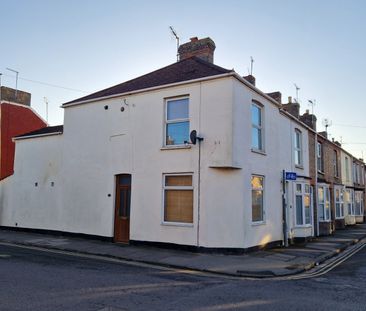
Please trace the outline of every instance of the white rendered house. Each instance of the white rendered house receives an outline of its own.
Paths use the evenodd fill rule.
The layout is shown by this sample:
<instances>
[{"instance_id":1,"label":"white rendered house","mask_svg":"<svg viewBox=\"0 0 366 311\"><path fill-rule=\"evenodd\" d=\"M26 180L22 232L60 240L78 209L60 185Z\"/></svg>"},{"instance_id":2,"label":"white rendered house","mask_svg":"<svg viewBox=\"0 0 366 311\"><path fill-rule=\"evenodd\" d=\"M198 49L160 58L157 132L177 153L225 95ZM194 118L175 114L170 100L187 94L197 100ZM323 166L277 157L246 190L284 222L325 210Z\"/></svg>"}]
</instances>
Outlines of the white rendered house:
<instances>
[{"instance_id":1,"label":"white rendered house","mask_svg":"<svg viewBox=\"0 0 366 311\"><path fill-rule=\"evenodd\" d=\"M169 243L194 247L244 249L272 243L280 243L284 238L283 219L287 220L287 238L305 238L313 235L311 189L309 179L308 128L281 108L281 104L261 91L234 71L218 67L212 63L215 46L212 40L192 38L190 42L180 47L180 61L151 73L65 104L64 126L50 128L45 132L35 132L16 138L15 174L0 185L1 197L0 226L50 230L87 234L110 238L117 242L134 242ZM285 209L283 209L283 188L282 179L284 171L297 173L297 180L285 182Z\"/></svg>"}]
</instances>

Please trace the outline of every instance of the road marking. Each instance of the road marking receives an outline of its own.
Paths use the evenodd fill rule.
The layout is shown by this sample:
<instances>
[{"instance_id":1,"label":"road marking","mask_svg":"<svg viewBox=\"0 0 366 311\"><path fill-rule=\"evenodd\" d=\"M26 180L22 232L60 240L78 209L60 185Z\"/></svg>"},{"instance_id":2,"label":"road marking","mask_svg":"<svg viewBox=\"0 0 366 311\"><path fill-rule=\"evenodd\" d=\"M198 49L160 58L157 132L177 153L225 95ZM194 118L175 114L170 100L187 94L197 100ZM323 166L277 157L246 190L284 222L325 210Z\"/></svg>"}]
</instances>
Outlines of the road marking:
<instances>
[{"instance_id":1,"label":"road marking","mask_svg":"<svg viewBox=\"0 0 366 311\"><path fill-rule=\"evenodd\" d=\"M0 259L3 258L7 258L11 257L11 255L5 254L0 254Z\"/></svg>"},{"instance_id":2,"label":"road marking","mask_svg":"<svg viewBox=\"0 0 366 311\"><path fill-rule=\"evenodd\" d=\"M366 246L366 239L364 239L343 252L336 256L331 258L320 265L315 267L308 271L299 274L287 276L277 276L260 278L241 276L233 276L207 271L201 271L190 269L177 268L166 266L162 266L157 264L147 263L118 258L107 257L102 255L98 255L78 253L71 251L52 249L35 246L31 246L11 243L7 242L0 242L1 245L41 251L51 253L83 258L92 259L103 261L128 265L132 266L149 268L162 271L166 273L180 273L204 277L219 278L239 281L242 280L261 281L268 280L297 280L313 278L321 276L329 272L338 266L361 250ZM12 255L4 255L10 257Z\"/></svg>"},{"instance_id":3,"label":"road marking","mask_svg":"<svg viewBox=\"0 0 366 311\"><path fill-rule=\"evenodd\" d=\"M296 280L313 278L321 276L326 274L344 262L363 249L366 245L366 238L350 248L341 253L337 256L332 258L320 265L307 272L301 274L280 278L278 279L287 280Z\"/></svg>"}]
</instances>

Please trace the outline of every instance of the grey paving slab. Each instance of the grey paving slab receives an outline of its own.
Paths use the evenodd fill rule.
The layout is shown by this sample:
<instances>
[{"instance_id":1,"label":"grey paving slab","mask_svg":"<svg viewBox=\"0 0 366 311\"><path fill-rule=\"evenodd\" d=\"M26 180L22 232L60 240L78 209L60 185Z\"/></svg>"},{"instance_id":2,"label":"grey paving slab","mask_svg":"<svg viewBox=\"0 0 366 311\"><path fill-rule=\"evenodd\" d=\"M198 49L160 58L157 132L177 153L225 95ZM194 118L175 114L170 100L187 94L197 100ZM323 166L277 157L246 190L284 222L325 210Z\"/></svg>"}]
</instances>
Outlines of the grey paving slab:
<instances>
[{"instance_id":1,"label":"grey paving slab","mask_svg":"<svg viewBox=\"0 0 366 311\"><path fill-rule=\"evenodd\" d=\"M357 225L356 227L336 232L333 236L315 238L307 244L293 245L287 248L277 248L236 255L213 254L199 253L173 249L165 249L148 246L133 246L116 244L103 241L28 232L5 230L0 230L0 241L44 247L55 249L72 251L120 258L128 260L153 263L159 265L179 267L183 269L193 269L234 275L267 276L284 275L298 272L314 264L323 258L334 255L338 249L342 249L354 243L355 239L366 237L366 225Z\"/></svg>"}]
</instances>

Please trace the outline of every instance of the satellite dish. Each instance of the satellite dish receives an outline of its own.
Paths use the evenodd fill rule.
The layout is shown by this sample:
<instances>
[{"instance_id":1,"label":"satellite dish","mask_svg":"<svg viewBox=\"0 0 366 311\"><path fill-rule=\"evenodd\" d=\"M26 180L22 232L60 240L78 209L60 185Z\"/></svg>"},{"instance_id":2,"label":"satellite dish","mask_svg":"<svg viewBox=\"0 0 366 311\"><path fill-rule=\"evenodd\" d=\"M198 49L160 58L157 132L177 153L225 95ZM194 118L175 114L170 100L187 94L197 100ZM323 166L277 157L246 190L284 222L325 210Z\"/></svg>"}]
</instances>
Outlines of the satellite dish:
<instances>
[{"instance_id":1,"label":"satellite dish","mask_svg":"<svg viewBox=\"0 0 366 311\"><path fill-rule=\"evenodd\" d=\"M190 134L190 139L192 144L195 145L197 141L197 132L196 130L192 130Z\"/></svg>"}]
</instances>

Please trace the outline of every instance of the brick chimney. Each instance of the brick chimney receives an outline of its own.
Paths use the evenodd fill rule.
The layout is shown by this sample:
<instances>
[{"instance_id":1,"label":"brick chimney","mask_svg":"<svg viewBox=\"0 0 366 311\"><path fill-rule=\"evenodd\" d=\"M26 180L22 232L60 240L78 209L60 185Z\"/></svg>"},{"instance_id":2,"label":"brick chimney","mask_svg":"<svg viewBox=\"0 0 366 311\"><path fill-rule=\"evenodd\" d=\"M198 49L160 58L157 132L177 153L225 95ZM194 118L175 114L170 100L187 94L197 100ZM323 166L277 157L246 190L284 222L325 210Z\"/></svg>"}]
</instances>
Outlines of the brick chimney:
<instances>
[{"instance_id":1,"label":"brick chimney","mask_svg":"<svg viewBox=\"0 0 366 311\"><path fill-rule=\"evenodd\" d=\"M178 51L180 61L194 56L209 62L212 63L214 62L214 51L216 47L214 42L211 38L207 37L208 38L199 39L196 37L192 37L194 38L190 38L190 42L185 43L179 46Z\"/></svg>"},{"instance_id":2,"label":"brick chimney","mask_svg":"<svg viewBox=\"0 0 366 311\"><path fill-rule=\"evenodd\" d=\"M265 94L272 98L279 103L282 104L282 96L281 92L277 91L269 93L267 93Z\"/></svg>"},{"instance_id":3,"label":"brick chimney","mask_svg":"<svg viewBox=\"0 0 366 311\"><path fill-rule=\"evenodd\" d=\"M253 85L254 87L256 83L256 80L254 76L253 75L249 75L247 76L243 76L243 78Z\"/></svg>"},{"instance_id":4,"label":"brick chimney","mask_svg":"<svg viewBox=\"0 0 366 311\"><path fill-rule=\"evenodd\" d=\"M4 101L14 103L30 106L31 100L31 94L23 91L17 90L3 86L1 86L0 89L0 102Z\"/></svg>"},{"instance_id":5,"label":"brick chimney","mask_svg":"<svg viewBox=\"0 0 366 311\"><path fill-rule=\"evenodd\" d=\"M318 132L318 136L319 135L327 139L328 139L328 133L325 131L321 131L323 132Z\"/></svg>"},{"instance_id":6,"label":"brick chimney","mask_svg":"<svg viewBox=\"0 0 366 311\"><path fill-rule=\"evenodd\" d=\"M283 104L282 107L283 109L292 115L297 118L299 118L300 107L299 103L295 102L292 102L292 96L288 97L288 102L287 104Z\"/></svg>"},{"instance_id":7,"label":"brick chimney","mask_svg":"<svg viewBox=\"0 0 366 311\"><path fill-rule=\"evenodd\" d=\"M299 119L304 123L311 128L316 131L316 123L317 119L315 115L309 113L309 110L305 110L307 111L302 115L301 115Z\"/></svg>"}]
</instances>

